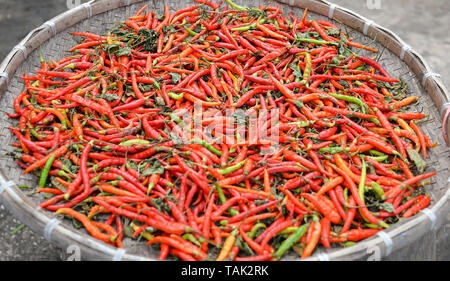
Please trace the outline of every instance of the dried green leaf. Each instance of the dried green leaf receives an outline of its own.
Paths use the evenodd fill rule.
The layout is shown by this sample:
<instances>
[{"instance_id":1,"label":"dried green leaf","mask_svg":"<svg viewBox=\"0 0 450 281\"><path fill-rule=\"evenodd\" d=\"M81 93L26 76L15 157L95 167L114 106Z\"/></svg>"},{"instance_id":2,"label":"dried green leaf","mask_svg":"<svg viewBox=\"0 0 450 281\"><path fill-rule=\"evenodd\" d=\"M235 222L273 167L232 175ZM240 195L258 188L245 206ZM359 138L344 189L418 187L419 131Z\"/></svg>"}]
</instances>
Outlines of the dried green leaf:
<instances>
[{"instance_id":1,"label":"dried green leaf","mask_svg":"<svg viewBox=\"0 0 450 281\"><path fill-rule=\"evenodd\" d=\"M409 158L413 161L414 165L417 169L419 173L423 173L426 167L427 163L415 149L407 149L407 151Z\"/></svg>"},{"instance_id":2,"label":"dried green leaf","mask_svg":"<svg viewBox=\"0 0 450 281\"><path fill-rule=\"evenodd\" d=\"M390 213L395 213L395 209L391 203L387 202L382 202L384 203L379 204L379 208L382 210L384 210Z\"/></svg>"}]
</instances>

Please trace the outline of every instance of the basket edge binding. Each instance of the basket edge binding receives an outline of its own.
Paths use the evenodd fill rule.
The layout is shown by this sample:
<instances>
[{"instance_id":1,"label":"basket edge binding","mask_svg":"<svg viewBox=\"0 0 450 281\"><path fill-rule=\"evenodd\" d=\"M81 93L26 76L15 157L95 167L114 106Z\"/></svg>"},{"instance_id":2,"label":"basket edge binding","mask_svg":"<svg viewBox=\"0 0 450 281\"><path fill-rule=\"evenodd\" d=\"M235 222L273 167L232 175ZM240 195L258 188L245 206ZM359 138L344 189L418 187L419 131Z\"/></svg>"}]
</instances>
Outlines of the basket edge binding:
<instances>
[{"instance_id":1,"label":"basket edge binding","mask_svg":"<svg viewBox=\"0 0 450 281\"><path fill-rule=\"evenodd\" d=\"M79 234L59 223L60 221L55 218L50 218L40 208L36 208L18 189L16 184L5 176L3 171L0 171L0 200L12 210L17 211L22 209L32 214L31 218L20 218L35 231L44 235L47 240L63 248L75 244L91 255L89 259L114 260L141 260L145 258L127 253L122 249L115 248L84 234ZM379 33L389 36L386 40L392 40L395 44L388 49L404 61L418 77L422 77L422 86L430 93L440 92L442 96L436 95L430 95L443 116L450 106L450 96L439 75L432 72L424 59L393 32L384 28L352 11L323 0L275 0L282 3L302 8L307 7L313 12L334 19L345 17L352 17L355 22L351 27L372 38ZM5 93L9 80L26 57L44 42L54 36L59 32L83 20L104 12L144 1L145 0L129 0L125 1L117 0L106 1L102 0L91 0L89 2L67 11L53 18L31 32L9 53L0 66L0 96ZM421 233L420 237L428 231L424 226L429 220L431 231L442 223L438 215L441 211L445 214L449 208L450 178L449 178L445 195L441 198L430 208L394 227L385 231L381 234L360 242L351 247L335 250L329 253L321 252L309 258L311 260L324 260L341 259L347 255L362 256L367 255L368 250L380 245L385 249L382 256L387 256L394 250L401 248L395 238L407 231L415 230ZM447 139L450 139L450 120L443 120L447 135ZM67 16L71 16L71 21L66 21Z\"/></svg>"}]
</instances>

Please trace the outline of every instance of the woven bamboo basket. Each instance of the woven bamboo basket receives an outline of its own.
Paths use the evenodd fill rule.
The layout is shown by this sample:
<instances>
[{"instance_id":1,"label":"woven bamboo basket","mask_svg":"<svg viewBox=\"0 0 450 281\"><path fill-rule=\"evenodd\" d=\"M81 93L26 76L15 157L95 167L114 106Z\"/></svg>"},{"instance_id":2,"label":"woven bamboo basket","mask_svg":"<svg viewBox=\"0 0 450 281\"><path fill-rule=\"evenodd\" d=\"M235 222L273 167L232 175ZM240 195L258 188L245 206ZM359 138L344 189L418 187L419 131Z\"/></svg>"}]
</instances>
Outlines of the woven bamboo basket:
<instances>
[{"instance_id":1,"label":"woven bamboo basket","mask_svg":"<svg viewBox=\"0 0 450 281\"><path fill-rule=\"evenodd\" d=\"M408 83L407 94L413 94L422 98L417 110L423 109L433 121L421 124L421 128L431 139L433 143L440 143L429 154L427 171L438 171L427 188L432 198L430 206L411 218L403 220L372 237L345 248L319 249L307 260L366 260L387 257L394 251L407 247L429 232L438 229L446 220L449 209L448 201L450 193L450 148L446 146L441 132L443 128L450 141L450 120L442 120L450 105L450 96L438 74L432 72L422 57L396 35L392 32L361 16L354 12L322 0L283 0L278 2L266 0L235 0L236 3L253 7L260 5L279 5L283 12L300 16L307 7L309 14L313 18L329 20L346 29L356 41L366 44L383 51L379 61L394 77L399 77ZM48 21L41 26L33 30L9 53L0 66L0 109L5 112L13 112L13 99L23 90L24 85L18 77L25 72L32 73L39 68L39 46L45 58L52 58L56 60L64 56L66 50L77 42L68 32L83 31L104 34L118 22L133 14L145 4L159 14L163 14L163 3L168 4L172 11L195 4L190 0L181 1L169 0L160 1L124 0L93 0L68 11ZM75 228L71 222L37 206L42 199L39 195L26 194L18 188L18 184L37 186L37 178L29 175L22 176L22 170L7 154L13 150L11 144L15 140L7 127L11 125L13 120L1 113L0 118L1 149L0 154L4 158L0 162L0 200L19 220L57 246L66 249L70 246L79 246L82 260L156 260L158 253L144 243L128 239L124 240L124 249L115 248L91 237L87 232ZM285 256L284 260L299 260L298 256L293 254Z\"/></svg>"}]
</instances>

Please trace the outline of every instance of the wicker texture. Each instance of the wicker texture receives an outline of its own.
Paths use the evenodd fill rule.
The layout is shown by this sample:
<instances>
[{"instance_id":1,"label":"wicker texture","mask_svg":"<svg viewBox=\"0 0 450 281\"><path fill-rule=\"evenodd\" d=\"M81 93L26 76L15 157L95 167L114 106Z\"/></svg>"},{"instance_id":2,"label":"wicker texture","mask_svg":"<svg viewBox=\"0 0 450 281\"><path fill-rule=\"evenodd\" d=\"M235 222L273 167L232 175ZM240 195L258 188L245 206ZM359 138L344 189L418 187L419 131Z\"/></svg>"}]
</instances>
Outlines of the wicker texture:
<instances>
[{"instance_id":1,"label":"wicker texture","mask_svg":"<svg viewBox=\"0 0 450 281\"><path fill-rule=\"evenodd\" d=\"M420 97L421 102L414 109L429 114L429 122L421 124L422 131L431 138L433 143L440 143L437 147L431 150L428 157L429 165L427 171L439 171L427 188L431 195L432 201L431 207L437 207L432 213L437 216L437 221L429 220L422 214L400 223L385 231L392 237L397 236L401 239L395 239L394 248L401 248L442 222L446 215L450 175L450 148L445 146L441 131L441 107L445 102L445 96L443 102L436 97L430 98L430 91L437 93L436 84L426 83L427 89L422 86L422 77L417 75L404 61L414 60L413 54L405 51L404 60L385 47L389 42L378 43L362 33L348 26L359 26L364 32L364 26L359 23L343 24L333 21L337 25L344 28L356 42L366 44L383 51L379 61L393 77L400 78L409 84L407 93ZM4 182L11 180L20 184L37 185L37 177L30 174L23 176L22 170L9 155L14 150L10 144L16 140L7 127L12 125L15 120L9 118L4 114L0 114L0 135L2 140L0 168L2 172L0 179L4 187L0 195L5 205L9 207L17 217L61 247L75 244L81 247L82 259L95 260L120 260L155 259L158 253L143 243L128 239L124 239L125 252L118 250L92 238L85 231L74 229L70 221L52 221L56 216L36 206L44 199L39 195L32 195L30 191L23 192L15 187L5 186ZM69 32L82 31L104 34L118 22L133 14L146 3L159 15L163 15L163 4L167 3L172 11L194 4L193 1L155 1L138 2L122 8L126 1L95 1L87 7L79 8L74 15L69 13L59 18L54 30L50 24L39 34L34 37L34 41L27 50L27 59L19 64L14 74L9 76L7 87L3 78L1 84L6 90L0 97L0 111L13 113L13 99L25 88L20 77L26 71L32 76L39 67L39 44L45 59L59 59L65 56L68 49L76 43L76 37L70 35ZM393 250L386 237L376 236L351 247L319 251L310 259L341 259L352 260L367 257L369 247L378 246L383 248L382 253L386 256ZM329 7L321 8L325 1L317 1L320 5L312 1L291 1L287 3L317 8L320 14L309 11L310 17L327 20L330 13ZM301 16L304 9L278 3L287 16L291 10L295 16ZM278 4L273 1L234 1L237 3L252 6ZM10 64L17 63L24 54L19 50L12 58ZM331 16L338 16L340 12L334 9ZM299 259L293 254L286 257L286 259ZM439 202L442 206L435 206L440 199L446 199ZM369 37L372 30L366 27ZM369 54L366 50L360 54ZM13 66L9 71L15 71Z\"/></svg>"}]
</instances>

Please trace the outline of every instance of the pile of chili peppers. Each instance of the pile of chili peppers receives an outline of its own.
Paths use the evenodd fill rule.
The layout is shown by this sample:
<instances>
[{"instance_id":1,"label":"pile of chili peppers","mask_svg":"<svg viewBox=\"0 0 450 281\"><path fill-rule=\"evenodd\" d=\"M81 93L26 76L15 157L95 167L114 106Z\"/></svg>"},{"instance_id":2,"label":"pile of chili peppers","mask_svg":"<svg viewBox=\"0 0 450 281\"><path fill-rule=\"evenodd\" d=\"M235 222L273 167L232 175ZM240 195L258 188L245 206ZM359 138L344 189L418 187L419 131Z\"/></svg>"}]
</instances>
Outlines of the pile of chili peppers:
<instances>
[{"instance_id":1,"label":"pile of chili peppers","mask_svg":"<svg viewBox=\"0 0 450 281\"><path fill-rule=\"evenodd\" d=\"M41 55L41 67L34 76L22 76L26 89L13 100L16 113L8 115L19 120L17 127L9 127L17 138L17 164L40 177L37 192L46 194L40 207L73 219L74 225L85 228L94 238L122 248L124 236L145 240L160 252L159 258L176 257L183 260L277 260L293 249L301 258L309 257L318 247L346 246L369 237L428 206L430 199L423 187L436 172L425 173L427 149L435 146L419 127L418 122L426 117L423 113L405 111L418 98L405 93L406 84L390 76L376 60L358 53L378 54L378 50L355 42L339 27L328 21L308 19L306 9L302 17L285 16L278 6L246 8L227 0L228 5L201 0L196 0L196 5L171 13L167 5L163 16L159 17L145 6L105 35L79 32L72 34L83 40L69 49L70 55L58 60L45 61ZM233 109L255 112L277 110L278 124L264 128L270 133L275 127L279 132L278 145L272 153L261 153L265 142L238 142L247 133L227 124L224 129L233 141L224 141L221 135L180 143L174 138L196 129L181 119L181 114L192 113L196 105L205 110L201 126L224 123L223 111Z\"/></svg>"}]
</instances>

